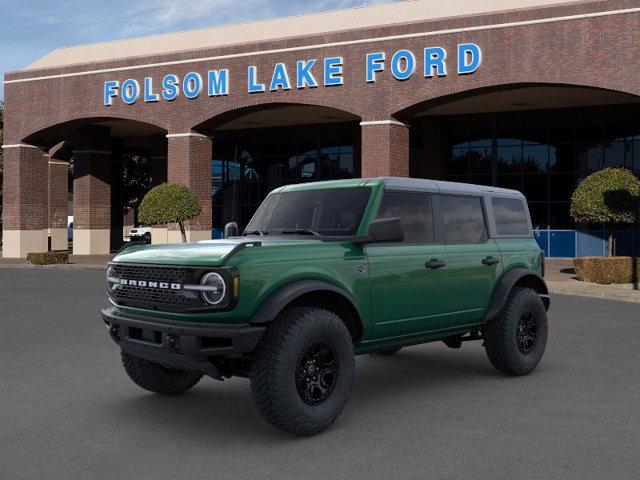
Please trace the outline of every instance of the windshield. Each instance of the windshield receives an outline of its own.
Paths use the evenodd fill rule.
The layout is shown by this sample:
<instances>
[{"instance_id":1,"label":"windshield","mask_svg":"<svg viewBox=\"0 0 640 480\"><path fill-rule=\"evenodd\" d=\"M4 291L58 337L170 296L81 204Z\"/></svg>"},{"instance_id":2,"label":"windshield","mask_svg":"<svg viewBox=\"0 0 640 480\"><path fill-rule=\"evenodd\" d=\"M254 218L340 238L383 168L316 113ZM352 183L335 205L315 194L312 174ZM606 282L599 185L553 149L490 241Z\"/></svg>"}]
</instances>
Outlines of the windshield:
<instances>
[{"instance_id":1,"label":"windshield","mask_svg":"<svg viewBox=\"0 0 640 480\"><path fill-rule=\"evenodd\" d=\"M335 236L356 236L363 215L371 194L371 188L364 187L338 188L288 192L273 194L267 197L245 229L245 235L254 234L289 234Z\"/></svg>"}]
</instances>

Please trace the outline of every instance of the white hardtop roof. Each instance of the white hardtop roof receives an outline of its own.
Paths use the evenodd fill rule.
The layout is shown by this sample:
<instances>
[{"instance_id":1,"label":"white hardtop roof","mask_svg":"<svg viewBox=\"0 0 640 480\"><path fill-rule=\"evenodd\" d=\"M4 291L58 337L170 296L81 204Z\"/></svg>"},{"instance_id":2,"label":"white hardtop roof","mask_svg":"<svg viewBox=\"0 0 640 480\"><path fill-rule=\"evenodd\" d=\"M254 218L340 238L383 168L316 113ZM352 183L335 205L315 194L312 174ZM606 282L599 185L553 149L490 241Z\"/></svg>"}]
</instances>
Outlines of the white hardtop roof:
<instances>
[{"instance_id":1,"label":"white hardtop roof","mask_svg":"<svg viewBox=\"0 0 640 480\"><path fill-rule=\"evenodd\" d=\"M76 64L102 62L125 58L166 54L199 49L251 43L295 37L301 37L343 31L446 18L470 16L493 12L523 9L553 5L583 3L587 0L409 0L406 1L287 17L173 33L163 34L77 46L59 48L29 65L25 70L57 67Z\"/></svg>"}]
</instances>

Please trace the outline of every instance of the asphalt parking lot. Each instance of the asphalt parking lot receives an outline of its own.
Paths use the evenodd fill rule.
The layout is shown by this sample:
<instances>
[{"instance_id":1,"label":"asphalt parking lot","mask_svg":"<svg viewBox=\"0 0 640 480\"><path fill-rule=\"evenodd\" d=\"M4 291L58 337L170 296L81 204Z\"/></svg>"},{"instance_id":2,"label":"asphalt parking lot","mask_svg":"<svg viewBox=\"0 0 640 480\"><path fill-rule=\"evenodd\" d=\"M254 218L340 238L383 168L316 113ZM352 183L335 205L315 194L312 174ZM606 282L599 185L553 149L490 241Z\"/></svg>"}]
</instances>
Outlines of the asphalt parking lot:
<instances>
[{"instance_id":1,"label":"asphalt parking lot","mask_svg":"<svg viewBox=\"0 0 640 480\"><path fill-rule=\"evenodd\" d=\"M234 379L222 383L207 379L182 397L163 398L136 388L121 368L118 350L108 337L97 312L104 303L103 271L0 268L0 338L2 342L0 377L0 479L301 479L423 479L427 478L520 479L640 479L637 449L640 442L640 348L640 308L635 304L562 296L553 296L548 350L536 372L517 379L497 373L490 365L479 342L465 344L461 350L451 350L438 343L405 349L393 357L363 356L358 358L356 384L351 400L336 425L320 436L301 439L274 429L261 420L253 406L246 379Z\"/></svg>"}]
</instances>

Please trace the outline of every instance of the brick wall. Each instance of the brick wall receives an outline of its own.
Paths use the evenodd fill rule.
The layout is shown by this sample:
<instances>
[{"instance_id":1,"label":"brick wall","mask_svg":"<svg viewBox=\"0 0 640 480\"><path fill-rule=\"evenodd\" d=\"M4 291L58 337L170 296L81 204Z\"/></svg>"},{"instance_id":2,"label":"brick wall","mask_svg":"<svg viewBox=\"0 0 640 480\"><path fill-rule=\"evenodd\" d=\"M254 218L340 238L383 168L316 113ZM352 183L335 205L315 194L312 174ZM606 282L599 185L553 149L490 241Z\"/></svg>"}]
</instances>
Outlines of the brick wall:
<instances>
[{"instance_id":1,"label":"brick wall","mask_svg":"<svg viewBox=\"0 0 640 480\"><path fill-rule=\"evenodd\" d=\"M362 175L409 175L408 128L392 123L375 126L370 122L407 121L418 107L450 100L466 94L514 84L553 84L587 86L640 94L640 16L637 12L587 17L581 15L639 7L636 0L604 0L468 17L438 20L220 48L210 48L155 57L121 59L110 62L6 73L5 144L24 142L47 149L59 141L73 136L74 149L92 135L77 128L106 117L136 120L154 125L171 134L197 132L209 135L216 119L241 108L284 103L310 104L336 108L357 115L366 125L362 131ZM45 221L46 165L39 150L11 149L5 150L5 228L39 229ZM103 105L102 87L105 81L135 78L142 84L146 75L155 78L157 92L160 79L171 72L181 77L193 70L203 75L210 69L229 69L231 77L229 96L210 97L204 92L193 101L182 95L175 100L127 105L117 98L109 108ZM174 137L169 141L168 180L187 185L195 191L203 208L203 215L190 226L195 230L211 228L210 140L202 137ZM268 83L275 62L285 62L292 80L297 60L329 57L344 56L344 85L270 92L251 94L247 92L247 66L257 66L262 82ZM77 228L109 228L109 163L79 159L76 173L74 210ZM365 81L365 54L370 52L385 51L387 62L398 49L410 49L419 61L414 76L402 82L392 78L388 65L372 84ZM483 65L472 75L458 75L454 64L458 43L473 42L482 47ZM425 78L422 73L422 51L429 46L443 46L449 54L448 76ZM109 72L103 70L166 62L184 63ZM42 76L48 78L17 83L11 81ZM277 48L285 51L245 55L249 52L263 52ZM579 16L570 20L543 21L568 16ZM321 69L315 70L317 81L322 82ZM542 20L536 23L516 25L512 23ZM220 60L197 59L230 56ZM402 39L394 36L416 34Z\"/></svg>"}]
</instances>

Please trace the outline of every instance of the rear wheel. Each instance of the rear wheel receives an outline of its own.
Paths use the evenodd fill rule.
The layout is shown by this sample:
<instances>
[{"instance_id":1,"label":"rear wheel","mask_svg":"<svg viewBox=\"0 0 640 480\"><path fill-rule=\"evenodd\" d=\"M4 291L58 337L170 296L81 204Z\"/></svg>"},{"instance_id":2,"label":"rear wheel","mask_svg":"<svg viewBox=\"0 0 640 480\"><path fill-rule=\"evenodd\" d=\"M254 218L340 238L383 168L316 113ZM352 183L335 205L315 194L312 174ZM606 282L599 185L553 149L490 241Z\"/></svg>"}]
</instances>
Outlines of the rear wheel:
<instances>
[{"instance_id":1,"label":"rear wheel","mask_svg":"<svg viewBox=\"0 0 640 480\"><path fill-rule=\"evenodd\" d=\"M546 309L538 294L530 288L514 287L500 315L490 321L485 328L485 346L489 360L496 369L509 374L518 375L529 373L537 366L545 351L547 339L547 322Z\"/></svg>"},{"instance_id":2,"label":"rear wheel","mask_svg":"<svg viewBox=\"0 0 640 480\"><path fill-rule=\"evenodd\" d=\"M347 328L338 316L326 309L299 307L282 312L273 324L268 326L255 351L251 372L251 391L258 410L269 423L283 430L302 435L318 434L330 426L340 414L347 402L354 382L355 362L352 340Z\"/></svg>"},{"instance_id":3,"label":"rear wheel","mask_svg":"<svg viewBox=\"0 0 640 480\"><path fill-rule=\"evenodd\" d=\"M177 395L185 392L197 384L202 377L201 374L169 369L150 361L134 356L122 351L121 353L123 365L127 374L134 383L145 390L164 395Z\"/></svg>"}]
</instances>

